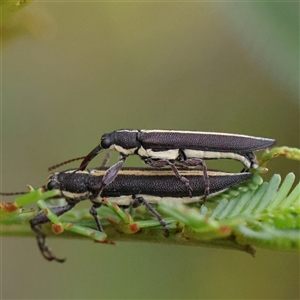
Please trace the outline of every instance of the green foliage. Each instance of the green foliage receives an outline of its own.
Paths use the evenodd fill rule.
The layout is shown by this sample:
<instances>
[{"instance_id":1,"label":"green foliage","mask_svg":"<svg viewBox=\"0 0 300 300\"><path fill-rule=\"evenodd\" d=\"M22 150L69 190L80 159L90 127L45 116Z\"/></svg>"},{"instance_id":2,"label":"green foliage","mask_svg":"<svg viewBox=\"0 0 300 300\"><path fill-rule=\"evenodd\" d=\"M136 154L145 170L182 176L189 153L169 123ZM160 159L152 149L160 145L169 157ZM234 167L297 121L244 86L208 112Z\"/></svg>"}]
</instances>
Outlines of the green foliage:
<instances>
[{"instance_id":1,"label":"green foliage","mask_svg":"<svg viewBox=\"0 0 300 300\"><path fill-rule=\"evenodd\" d=\"M12 41L16 40L16 39L26 35L36 36L41 30L41 22L37 23L37 17L33 14L23 9L28 6L27 5L33 1L31 0L1 0L0 4L1 16L0 32L1 40L1 45L5 47ZM4 50L2 46L1 51Z\"/></svg>"},{"instance_id":2,"label":"green foliage","mask_svg":"<svg viewBox=\"0 0 300 300\"><path fill-rule=\"evenodd\" d=\"M284 250L298 250L300 245L300 183L288 194L295 179L294 173L289 173L279 188L281 177L276 174L272 177L270 183L264 182L254 191L250 189L246 192L234 197L230 200L224 198L218 201L218 205L212 209L207 209L204 214L200 214L195 208L189 209L182 205L165 202L161 203L159 209L167 215L171 216L185 225L188 230L188 234L182 232L187 238L210 239L217 237L234 236L238 243L255 245L266 248Z\"/></svg>"},{"instance_id":3,"label":"green foliage","mask_svg":"<svg viewBox=\"0 0 300 300\"><path fill-rule=\"evenodd\" d=\"M296 148L292 148L284 146L282 147L275 147L273 148L268 152L263 153L263 154L260 160L260 166L264 166L273 158L280 156L284 156L289 159L296 160L300 161L300 149Z\"/></svg>"}]
</instances>

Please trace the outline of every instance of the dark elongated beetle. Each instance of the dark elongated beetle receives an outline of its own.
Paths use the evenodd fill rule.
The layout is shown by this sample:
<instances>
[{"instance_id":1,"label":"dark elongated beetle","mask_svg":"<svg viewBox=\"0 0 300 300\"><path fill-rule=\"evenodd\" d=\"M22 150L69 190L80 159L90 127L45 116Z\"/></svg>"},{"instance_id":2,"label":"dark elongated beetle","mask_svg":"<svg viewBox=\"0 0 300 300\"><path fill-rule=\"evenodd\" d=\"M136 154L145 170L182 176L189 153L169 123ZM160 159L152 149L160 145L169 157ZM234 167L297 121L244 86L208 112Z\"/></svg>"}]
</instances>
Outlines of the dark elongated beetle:
<instances>
[{"instance_id":1,"label":"dark elongated beetle","mask_svg":"<svg viewBox=\"0 0 300 300\"><path fill-rule=\"evenodd\" d=\"M49 178L45 188L47 190L57 189L61 191L61 195L66 199L68 205L52 207L51 210L59 216L70 210L79 202L86 199L90 199L93 204L90 210L91 215L94 217L98 230L104 232L99 218L96 209L104 203L102 198L109 198L110 201L122 207L145 205L151 214L156 217L164 229L165 236L169 236L169 228L164 220L151 204L156 204L162 199L184 203L198 202L205 194L205 181L200 170L183 170L182 173L189 181L190 185L193 190L193 198L189 198L189 193L184 184L178 181L171 170L165 169L137 168L124 168L119 172L119 176L112 182L103 188L99 197L98 192L98 187L107 173L107 168L98 168L89 170L79 171L73 174L74 169L52 174ZM212 171L207 171L210 178L210 196L217 194L252 177L253 173L228 173ZM45 242L45 236L39 226L50 221L42 210L30 221L32 230L36 233L39 248L46 259L62 262L62 260L56 258L48 247ZM69 177L71 173L73 176Z\"/></svg>"},{"instance_id":2,"label":"dark elongated beetle","mask_svg":"<svg viewBox=\"0 0 300 300\"><path fill-rule=\"evenodd\" d=\"M184 183L189 192L191 198L193 191L188 179L179 172L176 165L191 167L201 166L206 186L204 196L204 201L209 192L210 186L205 159L232 159L240 161L244 164L244 168L241 172L245 172L252 168L258 168L257 161L253 151L265 149L274 145L276 140L272 139L236 134L190 131L162 130L135 130L123 129L104 134L101 138L100 144L87 155L82 162L78 170L84 170L92 159L104 149L113 149L117 151L121 154L120 160L114 165L110 167L107 173L99 184L95 196L96 197L106 185L114 181L119 171L122 167L126 159L130 155L137 154L147 164L153 167L161 167L170 166L178 179Z\"/></svg>"},{"instance_id":3,"label":"dark elongated beetle","mask_svg":"<svg viewBox=\"0 0 300 300\"><path fill-rule=\"evenodd\" d=\"M98 230L104 232L96 210L98 208L105 203L103 198L108 198L111 202L123 207L144 205L153 216L156 217L164 229L164 235L169 236L169 228L164 220L151 204L157 204L161 199L183 203L190 203L197 202L204 197L206 185L202 172L198 170L182 170L182 174L188 179L193 190L193 197L189 198L189 193L184 184L178 181L171 170L165 169L139 168L124 168L119 172L119 176L110 184L104 187L99 197L98 192L98 187L107 173L108 168L99 168L95 169L80 171L74 174L75 169L54 173L49 176L47 183L44 187L45 190L51 190L56 189L60 190L59 198L64 197L68 205L50 207L51 209L58 217L62 215L73 208L77 204L83 200L90 199L93 204L90 210L91 214L95 220L96 224ZM230 187L238 184L251 178L253 174L248 172L240 173L229 173L214 171L207 171L210 178L210 197L222 192ZM40 211L30 222L31 228L36 234L38 245L42 255L48 260L62 262L65 260L56 258L49 247L46 244L45 235L40 228L40 225L50 222L44 211ZM8 195L27 194L24 192L19 193L0 193L2 195Z\"/></svg>"}]
</instances>

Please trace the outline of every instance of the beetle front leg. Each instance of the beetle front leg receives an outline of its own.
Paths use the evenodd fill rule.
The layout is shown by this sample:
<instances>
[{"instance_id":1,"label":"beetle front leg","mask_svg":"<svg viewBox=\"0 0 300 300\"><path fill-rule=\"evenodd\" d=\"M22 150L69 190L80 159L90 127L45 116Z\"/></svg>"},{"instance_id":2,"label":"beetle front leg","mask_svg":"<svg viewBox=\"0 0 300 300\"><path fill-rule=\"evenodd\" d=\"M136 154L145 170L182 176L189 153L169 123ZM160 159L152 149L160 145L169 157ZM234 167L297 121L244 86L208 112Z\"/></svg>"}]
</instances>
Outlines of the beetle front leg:
<instances>
[{"instance_id":1,"label":"beetle front leg","mask_svg":"<svg viewBox=\"0 0 300 300\"><path fill-rule=\"evenodd\" d=\"M108 169L103 177L102 181L97 185L94 187L92 188L96 190L90 198L90 199L93 203L93 200L97 198L105 187L106 186L114 181L123 165L127 157L128 156L122 155L120 159L116 164L112 166Z\"/></svg>"},{"instance_id":2,"label":"beetle front leg","mask_svg":"<svg viewBox=\"0 0 300 300\"><path fill-rule=\"evenodd\" d=\"M133 196L133 200L132 205L133 208L136 208L141 205L145 205L149 212L155 217L156 217L164 229L164 234L167 238L169 235L169 229L166 223L159 213L142 197L140 195L139 197Z\"/></svg>"},{"instance_id":3,"label":"beetle front leg","mask_svg":"<svg viewBox=\"0 0 300 300\"><path fill-rule=\"evenodd\" d=\"M40 228L40 225L47 223L50 221L44 212L45 211L40 211L34 218L30 220L30 225L32 230L36 233L36 237L40 251L44 258L45 258L50 261L54 260L58 262L63 262L66 260L64 259L60 259L55 256L52 251L46 243L45 239L46 237L45 232L44 234ZM63 206L51 207L51 210L58 216L59 216L70 210L74 207L75 204L70 204Z\"/></svg>"},{"instance_id":4,"label":"beetle front leg","mask_svg":"<svg viewBox=\"0 0 300 300\"><path fill-rule=\"evenodd\" d=\"M102 162L101 167L102 168L106 167L107 164L111 155L111 151L113 150L109 149L108 149L106 154L105 157Z\"/></svg>"},{"instance_id":5,"label":"beetle front leg","mask_svg":"<svg viewBox=\"0 0 300 300\"><path fill-rule=\"evenodd\" d=\"M161 160L156 160L149 158L144 158L143 160L144 162L152 167L156 167L160 168L161 167L170 166L172 169L175 175L185 186L188 190L189 194L189 197L192 198L192 188L190 187L189 180L180 174L176 166L168 160L160 159Z\"/></svg>"},{"instance_id":6,"label":"beetle front leg","mask_svg":"<svg viewBox=\"0 0 300 300\"><path fill-rule=\"evenodd\" d=\"M109 168L106 172L100 184L94 187L95 191L91 197L90 195L90 200L92 201L93 205L90 210L90 214L94 217L97 227L100 232L104 232L103 228L100 221L96 208L100 207L101 203L94 201L101 193L104 188L109 184L114 181L123 165L127 157L127 156L122 155L120 160L114 165Z\"/></svg>"}]
</instances>

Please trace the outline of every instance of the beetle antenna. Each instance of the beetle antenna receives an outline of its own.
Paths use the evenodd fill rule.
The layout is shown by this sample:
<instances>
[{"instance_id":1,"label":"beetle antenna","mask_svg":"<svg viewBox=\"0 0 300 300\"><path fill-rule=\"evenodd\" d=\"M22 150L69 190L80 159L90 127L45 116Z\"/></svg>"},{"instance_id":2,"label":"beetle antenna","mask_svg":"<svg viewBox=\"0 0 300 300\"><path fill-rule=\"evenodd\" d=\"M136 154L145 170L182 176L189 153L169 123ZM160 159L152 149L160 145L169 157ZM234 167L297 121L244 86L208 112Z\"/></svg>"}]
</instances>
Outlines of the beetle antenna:
<instances>
[{"instance_id":1,"label":"beetle antenna","mask_svg":"<svg viewBox=\"0 0 300 300\"><path fill-rule=\"evenodd\" d=\"M85 156L81 156L83 157L79 157L68 160L52 166L48 168L48 171L51 171L60 167L67 164L78 160L84 159L87 157Z\"/></svg>"},{"instance_id":2,"label":"beetle antenna","mask_svg":"<svg viewBox=\"0 0 300 300\"><path fill-rule=\"evenodd\" d=\"M0 192L0 195L2 196L6 196L21 195L29 193L27 192L12 192L8 193L4 192Z\"/></svg>"}]
</instances>

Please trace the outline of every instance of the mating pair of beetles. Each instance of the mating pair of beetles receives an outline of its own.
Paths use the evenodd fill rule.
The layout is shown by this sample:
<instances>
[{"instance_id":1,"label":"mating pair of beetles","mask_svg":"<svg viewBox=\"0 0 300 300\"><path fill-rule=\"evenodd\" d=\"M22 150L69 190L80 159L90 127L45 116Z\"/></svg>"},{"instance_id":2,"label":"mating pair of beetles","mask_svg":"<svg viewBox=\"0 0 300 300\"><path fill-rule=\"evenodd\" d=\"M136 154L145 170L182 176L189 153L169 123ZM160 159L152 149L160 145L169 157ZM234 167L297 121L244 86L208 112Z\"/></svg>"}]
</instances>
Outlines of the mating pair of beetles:
<instances>
[{"instance_id":1,"label":"mating pair of beetles","mask_svg":"<svg viewBox=\"0 0 300 300\"><path fill-rule=\"evenodd\" d=\"M150 203L157 203L158 199L166 197L186 203L199 201L202 205L207 196L219 193L232 186L251 178L252 174L247 171L251 168L257 169L258 165L254 151L267 149L275 144L275 140L271 139L237 134L189 131L165 130L133 130L123 129L104 134L101 138L100 144L84 157L79 168L53 174L49 177L46 190L58 189L67 202L66 206L53 207L52 210L59 216L71 209L79 202L88 198L93 204L89 212L94 218L99 231L103 231L96 209L103 204L103 197L110 197L112 202L122 206L127 206L131 204L135 207L142 204L157 218L163 227L165 236L169 236L169 229L163 219ZM240 173L209 172L204 161L209 159L232 159L240 161L244 166ZM109 168L101 168L90 170L85 170L90 161L105 149L115 150L120 153L120 160ZM152 168L121 168L129 155L137 155ZM50 222L42 210L31 221L31 226L41 240L42 234L38 228L39 225ZM46 249L43 245L39 244L42 254L49 260L54 259L45 254ZM49 169L53 169L66 163L78 159L73 159Z\"/></svg>"}]
</instances>

